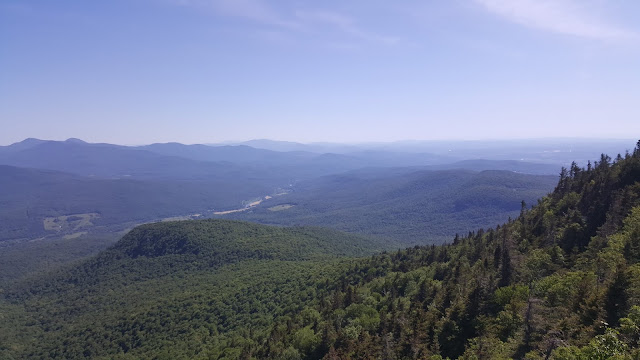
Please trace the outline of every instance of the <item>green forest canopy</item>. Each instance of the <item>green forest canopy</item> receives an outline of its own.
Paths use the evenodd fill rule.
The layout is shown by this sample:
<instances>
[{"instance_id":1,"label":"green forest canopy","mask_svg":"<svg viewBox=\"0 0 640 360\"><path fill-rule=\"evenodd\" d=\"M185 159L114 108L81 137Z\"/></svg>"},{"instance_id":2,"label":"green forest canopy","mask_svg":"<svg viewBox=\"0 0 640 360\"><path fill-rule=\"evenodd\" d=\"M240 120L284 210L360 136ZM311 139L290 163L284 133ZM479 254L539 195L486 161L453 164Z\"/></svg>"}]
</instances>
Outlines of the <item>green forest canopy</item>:
<instances>
[{"instance_id":1,"label":"green forest canopy","mask_svg":"<svg viewBox=\"0 0 640 360\"><path fill-rule=\"evenodd\" d=\"M606 156L582 169L575 165L563 171L555 191L531 208L523 204L519 217L496 228L471 232L448 245L417 247L355 259L344 256L361 256L376 245L336 232L324 233L311 229L282 229L236 222L210 221L146 225L132 232L112 248L90 260L50 275L24 280L3 292L0 310L4 321L0 325L0 355L19 358L88 358L339 359L455 359L638 359L640 335L640 145L633 153L612 160Z\"/></svg>"}]
</instances>

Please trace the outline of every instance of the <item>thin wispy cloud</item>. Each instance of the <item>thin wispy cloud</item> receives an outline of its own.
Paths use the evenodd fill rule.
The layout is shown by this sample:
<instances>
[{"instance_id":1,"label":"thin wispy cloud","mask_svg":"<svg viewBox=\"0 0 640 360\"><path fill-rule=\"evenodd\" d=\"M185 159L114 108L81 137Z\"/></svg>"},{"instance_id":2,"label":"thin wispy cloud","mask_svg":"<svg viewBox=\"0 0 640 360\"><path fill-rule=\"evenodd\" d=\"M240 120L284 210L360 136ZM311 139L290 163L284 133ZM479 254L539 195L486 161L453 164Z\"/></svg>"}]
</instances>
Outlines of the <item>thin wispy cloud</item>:
<instances>
[{"instance_id":1,"label":"thin wispy cloud","mask_svg":"<svg viewBox=\"0 0 640 360\"><path fill-rule=\"evenodd\" d=\"M388 44L395 44L400 42L400 38L397 37L381 35L365 31L357 25L356 21L352 18L339 13L320 10L313 11L296 11L295 16L304 23L308 24L311 23L331 26L338 29L344 33L356 38L357 38L371 42L378 42Z\"/></svg>"},{"instance_id":2,"label":"thin wispy cloud","mask_svg":"<svg viewBox=\"0 0 640 360\"><path fill-rule=\"evenodd\" d=\"M193 7L214 12L219 15L245 19L259 24L290 28L297 28L299 24L287 20L282 17L273 9L264 2L260 0L173 0L174 3L179 5Z\"/></svg>"},{"instance_id":3,"label":"thin wispy cloud","mask_svg":"<svg viewBox=\"0 0 640 360\"><path fill-rule=\"evenodd\" d=\"M594 8L594 3L586 1L568 0L474 0L487 10L508 20L528 27L557 33L585 38L603 40L616 40L637 38L638 34L611 23L601 17L598 13L598 9Z\"/></svg>"},{"instance_id":4,"label":"thin wispy cloud","mask_svg":"<svg viewBox=\"0 0 640 360\"><path fill-rule=\"evenodd\" d=\"M217 14L223 16L239 18L251 21L257 24L273 27L279 30L278 37L284 36L282 32L286 30L295 34L337 32L342 34L346 40L356 40L386 44L396 44L401 40L397 37L382 35L366 30L359 26L354 18L332 11L301 9L283 9L277 10L266 1L258 0L173 0L176 4L212 10ZM266 33L272 34L274 32L270 31Z\"/></svg>"}]
</instances>

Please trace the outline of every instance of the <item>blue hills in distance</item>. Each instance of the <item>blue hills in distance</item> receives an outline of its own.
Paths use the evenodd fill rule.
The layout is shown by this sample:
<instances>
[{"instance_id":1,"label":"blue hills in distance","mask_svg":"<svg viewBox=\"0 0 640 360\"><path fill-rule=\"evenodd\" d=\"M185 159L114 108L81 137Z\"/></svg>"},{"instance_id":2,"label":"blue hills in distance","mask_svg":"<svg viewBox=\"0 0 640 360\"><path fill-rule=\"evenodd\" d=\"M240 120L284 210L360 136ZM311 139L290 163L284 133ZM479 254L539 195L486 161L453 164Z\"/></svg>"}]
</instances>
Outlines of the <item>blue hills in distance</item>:
<instances>
[{"instance_id":1,"label":"blue hills in distance","mask_svg":"<svg viewBox=\"0 0 640 360\"><path fill-rule=\"evenodd\" d=\"M72 138L65 141L51 141L30 138L8 146L0 146L0 185L5 190L0 193L0 201L7 205L0 210L0 239L22 239L45 236L68 235L45 229L43 222L45 218L92 213L100 214L91 223L108 232L132 224L175 216L208 215L216 211L241 209L248 203L282 192L291 193L277 200L307 204L281 213L268 212L260 216L256 214L266 211L264 205L251 212L233 214L229 217L248 218L269 223L281 223L274 218L292 216L286 222L319 224L351 231L359 228L357 221L347 224L330 220L342 212L342 219L356 218L365 210L385 217L404 210L388 202L419 204L433 188L429 186L432 176L424 176L422 188L426 191L396 191L397 198L382 201L378 199L389 197L384 186L401 188L401 184L417 174L446 171L451 175L496 170L519 173L524 177L536 175L557 175L562 165L558 158L543 160L551 154L567 154L552 149L565 143L506 142L495 144L488 142L366 144L362 145L304 144L261 140L235 145L190 145L171 143L131 146L87 142ZM510 152L518 156L526 152L535 162L499 158ZM358 174L349 186L333 181L341 174ZM633 145L622 141L602 141L609 147L618 146L620 152ZM544 188L526 196L526 201L537 197L552 189L546 180ZM449 155L451 146L455 152L472 151L475 157L465 159L457 155ZM588 151L579 141L572 145L570 154ZM333 197L336 192L360 201L352 202ZM380 186L378 193L363 193L362 188ZM511 207L519 206L521 194L514 193ZM486 225L475 217L469 222L473 226ZM454 182L450 182L451 187L440 190L445 198L447 191L454 191ZM331 210L323 211L320 204L332 203ZM294 215L304 209L311 211L302 215ZM270 146L274 149L263 149L250 146ZM498 216L507 217L498 206ZM439 234L439 239L449 235L445 232ZM277 151L294 147L295 151ZM486 196L495 198L496 194L489 192ZM460 191L447 197L452 200ZM483 214L480 206L475 214ZM483 204L480 196L475 203ZM274 198L262 205L274 203ZM393 226L403 226L401 220ZM504 181L496 176L493 181Z\"/></svg>"}]
</instances>

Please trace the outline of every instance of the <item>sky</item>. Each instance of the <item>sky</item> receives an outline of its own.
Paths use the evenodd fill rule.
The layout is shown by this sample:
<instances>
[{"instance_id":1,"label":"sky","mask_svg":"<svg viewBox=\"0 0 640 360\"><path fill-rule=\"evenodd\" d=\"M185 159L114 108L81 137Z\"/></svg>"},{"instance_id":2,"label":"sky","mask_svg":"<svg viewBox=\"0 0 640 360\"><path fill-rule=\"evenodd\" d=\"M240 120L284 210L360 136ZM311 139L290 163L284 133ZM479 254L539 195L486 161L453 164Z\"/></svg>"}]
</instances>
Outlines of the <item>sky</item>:
<instances>
[{"instance_id":1,"label":"sky","mask_svg":"<svg viewBox=\"0 0 640 360\"><path fill-rule=\"evenodd\" d=\"M0 0L0 146L32 137L59 140L74 137L93 142L140 144L156 142L209 143L263 138L304 142L355 142L450 139L512 139L545 137L640 138L640 1L634 0L277 0Z\"/></svg>"}]
</instances>

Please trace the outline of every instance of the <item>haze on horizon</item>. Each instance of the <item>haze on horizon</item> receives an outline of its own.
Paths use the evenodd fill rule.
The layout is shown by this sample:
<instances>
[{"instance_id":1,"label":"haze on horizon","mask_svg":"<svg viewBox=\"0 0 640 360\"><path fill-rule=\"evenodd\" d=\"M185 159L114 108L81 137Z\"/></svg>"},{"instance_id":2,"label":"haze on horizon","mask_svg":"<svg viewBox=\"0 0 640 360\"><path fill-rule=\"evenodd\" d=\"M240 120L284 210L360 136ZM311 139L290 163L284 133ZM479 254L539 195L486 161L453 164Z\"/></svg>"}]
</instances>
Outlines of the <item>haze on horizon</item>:
<instances>
[{"instance_id":1,"label":"haze on horizon","mask_svg":"<svg viewBox=\"0 0 640 360\"><path fill-rule=\"evenodd\" d=\"M386 2L358 0L347 2L332 0L321 2L246 0L119 0L99 2L79 1L5 0L0 5L0 99L0 144L5 145L30 137L59 140L75 137L86 141L125 144L144 144L157 142L212 143L230 140L268 139L305 142L387 142L401 140L509 139L562 137L595 138L637 138L640 131L640 3L635 1L557 0L479 0Z\"/></svg>"}]
</instances>

